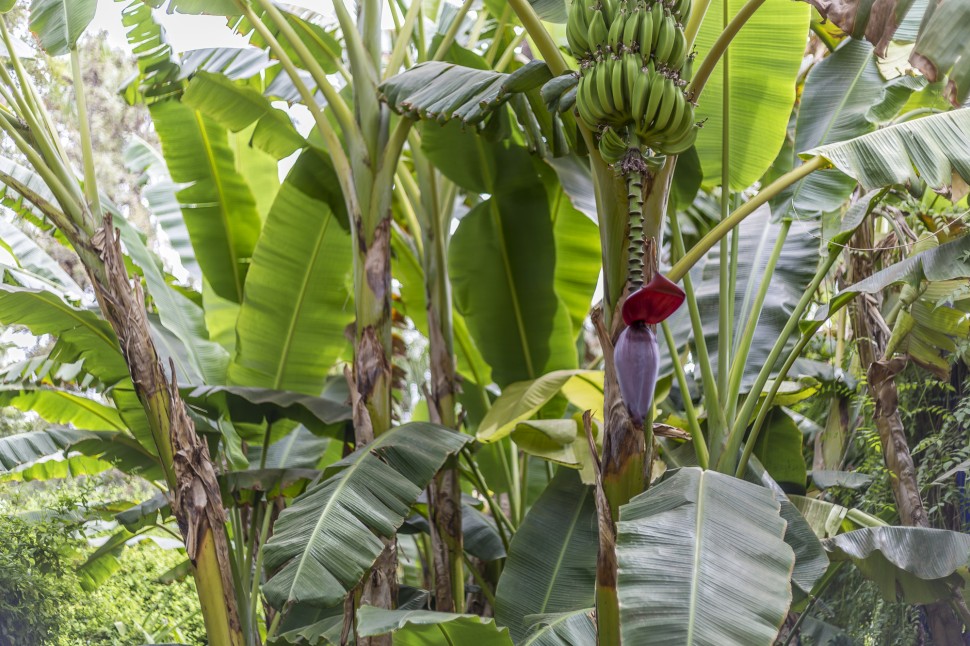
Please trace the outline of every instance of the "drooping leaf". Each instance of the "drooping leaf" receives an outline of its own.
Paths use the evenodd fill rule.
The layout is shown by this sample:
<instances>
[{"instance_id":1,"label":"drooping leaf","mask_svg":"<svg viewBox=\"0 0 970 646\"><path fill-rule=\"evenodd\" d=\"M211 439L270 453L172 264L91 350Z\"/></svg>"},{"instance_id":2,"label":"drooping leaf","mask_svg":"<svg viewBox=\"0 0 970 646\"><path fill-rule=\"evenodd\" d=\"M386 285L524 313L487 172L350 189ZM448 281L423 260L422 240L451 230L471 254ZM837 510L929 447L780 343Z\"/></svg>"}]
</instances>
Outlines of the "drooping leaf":
<instances>
[{"instance_id":1,"label":"drooping leaf","mask_svg":"<svg viewBox=\"0 0 970 646\"><path fill-rule=\"evenodd\" d=\"M850 559L865 576L874 581L885 599L890 600L902 599L909 603L929 603L951 596L951 586L963 587L964 580L958 572L966 572L970 550L970 536L958 532L936 529L912 527L885 526L865 528L841 534L825 540L823 544L834 558Z\"/></svg>"},{"instance_id":2,"label":"drooping leaf","mask_svg":"<svg viewBox=\"0 0 970 646\"><path fill-rule=\"evenodd\" d=\"M389 610L363 605L357 613L359 635L367 637L393 633L393 644L403 646L419 646L427 644L479 644L483 646L513 646L507 629L499 626L494 619L484 618L477 615L458 614L420 610Z\"/></svg>"},{"instance_id":3,"label":"drooping leaf","mask_svg":"<svg viewBox=\"0 0 970 646\"><path fill-rule=\"evenodd\" d=\"M151 105L152 118L162 144L163 153L173 180L187 185L177 195L198 262L208 280L217 294L235 302L242 302L246 271L259 235L261 224L252 191L236 168L234 155L225 129L186 105L175 101L165 101Z\"/></svg>"},{"instance_id":4,"label":"drooping leaf","mask_svg":"<svg viewBox=\"0 0 970 646\"><path fill-rule=\"evenodd\" d=\"M74 455L66 456L60 455L37 461L23 466L14 470L0 473L0 482L25 482L38 481L42 482L86 476L96 475L111 469L113 465L107 461L83 455Z\"/></svg>"},{"instance_id":5,"label":"drooping leaf","mask_svg":"<svg viewBox=\"0 0 970 646\"><path fill-rule=\"evenodd\" d=\"M795 559L791 548L784 542L785 522L779 514L779 504L766 488L721 474L692 467L682 469L622 507L617 525L618 591L623 642L647 645L670 643L693 645L729 642L754 646L772 644L791 602L789 579Z\"/></svg>"},{"instance_id":6,"label":"drooping leaf","mask_svg":"<svg viewBox=\"0 0 970 646\"><path fill-rule=\"evenodd\" d=\"M593 489L583 485L576 471L561 469L528 513L512 540L506 565L496 591L496 618L500 624L508 627L513 638L517 643L527 637L530 625L528 616L571 611L589 607L593 602L598 537Z\"/></svg>"},{"instance_id":7,"label":"drooping leaf","mask_svg":"<svg viewBox=\"0 0 970 646\"><path fill-rule=\"evenodd\" d=\"M288 176L271 209L254 254L236 327L237 343L229 378L235 384L305 392L311 394L319 393L328 372L347 345L344 330L353 319L353 302L347 288L352 264L351 240L342 208L332 208L331 204L342 203L334 172L328 160L313 149L302 155Z\"/></svg>"},{"instance_id":8,"label":"drooping leaf","mask_svg":"<svg viewBox=\"0 0 970 646\"><path fill-rule=\"evenodd\" d=\"M774 161L786 136L789 118L795 99L795 88L809 27L809 8L786 0L767 0L747 22L731 43L728 54L730 186L732 190L744 189L759 179ZM703 90L696 112L698 120L707 119L699 133L696 146L706 184L720 184L722 172L722 151L724 79L722 57ZM728 3L727 15L732 19L744 5L744 0L714 0L709 5L697 37L698 64L707 54L722 31L724 3Z\"/></svg>"},{"instance_id":9,"label":"drooping leaf","mask_svg":"<svg viewBox=\"0 0 970 646\"><path fill-rule=\"evenodd\" d=\"M53 424L65 425L69 423L83 429L124 430L125 426L116 409L80 394L65 390L40 386L34 387L2 386L0 390L0 405L13 406L23 411L36 413L41 418Z\"/></svg>"},{"instance_id":10,"label":"drooping leaf","mask_svg":"<svg viewBox=\"0 0 970 646\"><path fill-rule=\"evenodd\" d=\"M80 300L82 293L81 289L70 275L43 249L26 233L12 223L0 218L0 245L5 246L16 259L19 266L46 280L58 290L62 291L71 299Z\"/></svg>"},{"instance_id":11,"label":"drooping leaf","mask_svg":"<svg viewBox=\"0 0 970 646\"><path fill-rule=\"evenodd\" d=\"M98 587L120 568L118 557L124 549L128 541L135 537L134 533L122 528L109 537L76 569L82 589L89 592Z\"/></svg>"},{"instance_id":12,"label":"drooping leaf","mask_svg":"<svg viewBox=\"0 0 970 646\"><path fill-rule=\"evenodd\" d=\"M96 437L87 431L66 427L53 426L44 430L21 433L0 438L0 470L8 471L20 466L63 451L80 441Z\"/></svg>"},{"instance_id":13,"label":"drooping leaf","mask_svg":"<svg viewBox=\"0 0 970 646\"><path fill-rule=\"evenodd\" d=\"M301 5L277 5L278 10L313 58L328 74L336 73L339 69L337 63L343 55L337 33L330 27L325 26L328 21L326 17ZM282 31L279 25L262 10L254 7L255 12L264 26L279 43L286 55L293 60L299 60L299 55L290 40ZM262 50L268 50L268 44L262 34L256 30L246 17L228 20L230 27L239 34L247 36L251 45ZM310 78L308 86L313 92L315 84ZM268 53L275 58L275 52ZM276 78L286 77L285 73Z\"/></svg>"},{"instance_id":14,"label":"drooping leaf","mask_svg":"<svg viewBox=\"0 0 970 646\"><path fill-rule=\"evenodd\" d=\"M410 507L448 457L460 450L471 438L429 424L413 423L394 428L326 470L324 481L308 490L281 514L265 550L266 568L276 574L262 587L268 599L276 607L299 602L325 607L339 603L377 558L385 546L382 539L389 539L403 522ZM354 550L347 550L346 545L354 545Z\"/></svg>"},{"instance_id":15,"label":"drooping leaf","mask_svg":"<svg viewBox=\"0 0 970 646\"><path fill-rule=\"evenodd\" d=\"M920 280L941 281L970 277L970 236L965 236L939 246L930 248L892 265L873 274L867 278L845 288L834 296L816 312L812 327L820 326L833 313L860 294L876 293L895 283L906 281L918 283Z\"/></svg>"},{"instance_id":16,"label":"drooping leaf","mask_svg":"<svg viewBox=\"0 0 970 646\"><path fill-rule=\"evenodd\" d=\"M580 336L583 321L590 312L601 265L599 233L596 223L576 208L560 186L555 186L550 206L554 222L554 235L556 260L555 275L555 291L565 304L570 316L574 336Z\"/></svg>"},{"instance_id":17,"label":"drooping leaf","mask_svg":"<svg viewBox=\"0 0 970 646\"><path fill-rule=\"evenodd\" d=\"M42 47L50 56L58 56L66 54L75 47L78 40L95 16L98 0L33 0L30 9L30 29L38 38Z\"/></svg>"},{"instance_id":18,"label":"drooping leaf","mask_svg":"<svg viewBox=\"0 0 970 646\"><path fill-rule=\"evenodd\" d=\"M574 401L580 410L592 409L595 414L602 414L603 402L603 373L599 371L573 370L562 370L546 374L535 380L515 383L506 387L500 397L492 404L481 423L477 435L478 440L484 442L498 441L512 432L517 424L532 417L558 393L562 392L567 399Z\"/></svg>"},{"instance_id":19,"label":"drooping leaf","mask_svg":"<svg viewBox=\"0 0 970 646\"><path fill-rule=\"evenodd\" d=\"M7 325L24 325L35 335L51 334L58 338L57 360L66 362L85 359L85 370L96 375L104 384L113 384L129 375L113 329L93 311L72 306L51 292L26 289L0 283L0 322Z\"/></svg>"},{"instance_id":20,"label":"drooping leaf","mask_svg":"<svg viewBox=\"0 0 970 646\"><path fill-rule=\"evenodd\" d=\"M873 476L860 472L852 472L825 470L814 470L809 473L813 485L819 489L824 489L836 487L841 487L851 489L863 489L873 482Z\"/></svg>"},{"instance_id":21,"label":"drooping leaf","mask_svg":"<svg viewBox=\"0 0 970 646\"><path fill-rule=\"evenodd\" d=\"M431 61L418 64L384 82L380 87L381 97L396 112L413 119L438 120L441 124L455 119L466 125L480 124L484 119L506 103L515 92L522 92L537 88L551 78L551 73L543 61L535 60L510 75L488 70L482 70L444 62Z\"/></svg>"},{"instance_id":22,"label":"drooping leaf","mask_svg":"<svg viewBox=\"0 0 970 646\"><path fill-rule=\"evenodd\" d=\"M763 465L772 478L788 491L799 494L805 493L807 470L802 452L803 436L795 422L782 408L776 407L771 412L759 434L754 453Z\"/></svg>"},{"instance_id":23,"label":"drooping leaf","mask_svg":"<svg viewBox=\"0 0 970 646\"><path fill-rule=\"evenodd\" d=\"M134 533L144 528L152 526L162 521L171 514L170 502L166 493L159 493L140 503L133 505L127 509L115 515L115 519L127 530Z\"/></svg>"},{"instance_id":24,"label":"drooping leaf","mask_svg":"<svg viewBox=\"0 0 970 646\"><path fill-rule=\"evenodd\" d=\"M202 408L214 419L226 414L232 421L259 424L285 419L296 421L317 434L332 435L342 431L342 424L351 417L350 407L342 402L322 396L312 396L290 391L234 386L199 386L183 388L183 396L188 404Z\"/></svg>"},{"instance_id":25,"label":"drooping leaf","mask_svg":"<svg viewBox=\"0 0 970 646\"><path fill-rule=\"evenodd\" d=\"M970 116L970 109L961 109L896 124L850 140L822 145L801 153L802 157L818 155L826 159L844 173L854 178L867 190L896 185L902 185L918 191L923 181L932 189L954 202L959 201L967 192L970 179Z\"/></svg>"}]
</instances>

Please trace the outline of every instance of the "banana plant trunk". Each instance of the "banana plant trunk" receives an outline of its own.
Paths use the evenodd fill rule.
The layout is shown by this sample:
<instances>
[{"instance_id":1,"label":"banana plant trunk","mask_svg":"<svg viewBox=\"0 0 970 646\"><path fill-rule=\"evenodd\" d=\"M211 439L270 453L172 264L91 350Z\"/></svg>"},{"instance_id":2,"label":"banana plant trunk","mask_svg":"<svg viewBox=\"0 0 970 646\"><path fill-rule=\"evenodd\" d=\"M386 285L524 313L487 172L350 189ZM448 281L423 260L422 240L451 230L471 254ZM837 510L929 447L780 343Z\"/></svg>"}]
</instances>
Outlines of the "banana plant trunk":
<instances>
[{"instance_id":1,"label":"banana plant trunk","mask_svg":"<svg viewBox=\"0 0 970 646\"><path fill-rule=\"evenodd\" d=\"M117 336L137 394L147 417L164 471L172 500L172 509L182 534L196 584L209 643L214 645L241 646L244 642L232 578L228 542L225 529L226 519L215 471L205 441L197 435L178 391L173 366L171 376L166 375L150 333L142 291L138 282L132 287L125 265L118 234L109 215L90 241L81 238L74 241L92 281L101 310Z\"/></svg>"},{"instance_id":2,"label":"banana plant trunk","mask_svg":"<svg viewBox=\"0 0 970 646\"><path fill-rule=\"evenodd\" d=\"M431 383L429 405L433 422L457 431L458 426L455 412L456 372L453 342L452 303L447 264L448 218L450 210L447 206L436 204L431 191L422 191L423 210L428 220L423 228L426 301L430 348L430 363ZM461 492L456 460L452 459L435 477L429 489L429 506L436 609L443 612L464 612L464 556L461 509ZM428 182L436 181L436 174L429 164L423 178Z\"/></svg>"},{"instance_id":3,"label":"banana plant trunk","mask_svg":"<svg viewBox=\"0 0 970 646\"><path fill-rule=\"evenodd\" d=\"M852 305L851 319L861 366L867 373L867 387L875 406L873 417L879 436L885 463L891 474L891 485L901 524L912 527L930 527L929 520L922 502L914 464L898 408L898 393L894 377L906 367L907 361L904 357L884 357L890 332L873 297L863 294L856 298ZM873 223L871 218L856 231L849 248L849 283L854 284L873 275L873 256L869 250L873 248ZM945 602L938 602L925 606L931 637L936 644L963 644L961 622Z\"/></svg>"},{"instance_id":4,"label":"banana plant trunk","mask_svg":"<svg viewBox=\"0 0 970 646\"><path fill-rule=\"evenodd\" d=\"M605 281L603 310L594 311L594 323L604 356L604 435L598 482L597 507L606 505L609 509L598 509L600 538L597 564L596 597L598 643L605 646L621 644L619 610L617 592L616 525L620 507L649 486L653 457L652 416L647 416L641 427L634 423L621 395L614 357L614 345L624 325L619 312L635 281L648 282L659 270L659 251L674 161L670 158L661 170L643 172L639 183L629 183L612 167L607 166L593 154L593 172L596 180L598 207L600 215ZM634 207L642 210L643 226L642 242L630 238L631 211ZM642 243L643 264L631 262L629 255ZM632 275L641 271L643 276Z\"/></svg>"}]
</instances>

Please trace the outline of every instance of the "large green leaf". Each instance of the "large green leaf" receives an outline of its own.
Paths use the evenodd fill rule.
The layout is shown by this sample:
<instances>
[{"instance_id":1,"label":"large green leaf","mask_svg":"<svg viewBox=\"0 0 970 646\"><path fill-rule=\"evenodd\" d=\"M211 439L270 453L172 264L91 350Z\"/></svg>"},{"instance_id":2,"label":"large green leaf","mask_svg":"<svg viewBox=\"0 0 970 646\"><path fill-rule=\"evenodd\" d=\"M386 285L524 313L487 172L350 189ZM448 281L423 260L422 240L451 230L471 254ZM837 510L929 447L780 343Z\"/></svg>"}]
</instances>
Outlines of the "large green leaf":
<instances>
[{"instance_id":1,"label":"large green leaf","mask_svg":"<svg viewBox=\"0 0 970 646\"><path fill-rule=\"evenodd\" d=\"M83 455L72 455L68 456L53 456L49 459L39 460L14 470L0 474L0 482L27 482L36 481L43 482L55 480L95 475L105 472L113 467L111 462Z\"/></svg>"},{"instance_id":2,"label":"large green leaf","mask_svg":"<svg viewBox=\"0 0 970 646\"><path fill-rule=\"evenodd\" d=\"M793 153L828 143L842 141L871 132L881 123L893 117L916 86L917 81L906 75L887 82L880 73L872 46L864 41L848 39L832 54L815 65L809 73L800 101L796 123ZM791 214L798 218L812 217L838 208L855 188L855 181L834 168L815 172L786 191L778 201L784 209L782 213Z\"/></svg>"},{"instance_id":3,"label":"large green leaf","mask_svg":"<svg viewBox=\"0 0 970 646\"><path fill-rule=\"evenodd\" d=\"M918 190L922 182L952 201L958 201L967 193L970 174L970 109L962 109L899 123L851 140L823 145L800 153L804 157L818 155L826 159L844 173L854 178L867 190L896 185L903 185Z\"/></svg>"},{"instance_id":4,"label":"large green leaf","mask_svg":"<svg viewBox=\"0 0 970 646\"><path fill-rule=\"evenodd\" d=\"M51 292L26 289L0 283L0 322L7 325L23 325L37 336L51 334L59 339L55 358L64 362L85 359L85 370L96 375L104 384L113 384L128 376L128 370L120 351L117 340L110 326L93 311L72 306Z\"/></svg>"},{"instance_id":5,"label":"large green leaf","mask_svg":"<svg viewBox=\"0 0 970 646\"><path fill-rule=\"evenodd\" d=\"M53 57L66 54L75 47L78 40L93 19L97 8L97 0L33 0L30 9L30 29L36 35L45 51Z\"/></svg>"},{"instance_id":6,"label":"large green leaf","mask_svg":"<svg viewBox=\"0 0 970 646\"><path fill-rule=\"evenodd\" d=\"M557 184L552 188L551 210L554 222L554 235L556 262L554 284L556 293L562 300L569 312L574 336L581 335L583 321L589 313L601 267L600 239L597 224L574 206L562 187Z\"/></svg>"},{"instance_id":7,"label":"large green leaf","mask_svg":"<svg viewBox=\"0 0 970 646\"><path fill-rule=\"evenodd\" d=\"M496 591L496 619L510 630L513 639L518 642L526 637L533 622L529 620L529 616L572 611L587 608L593 603L598 538L593 489L582 484L576 471L561 468L547 488L529 511L511 543L507 562Z\"/></svg>"},{"instance_id":8,"label":"large green leaf","mask_svg":"<svg viewBox=\"0 0 970 646\"><path fill-rule=\"evenodd\" d=\"M254 255L236 328L237 343L229 378L235 384L319 394L328 372L347 345L344 330L353 319L353 303L347 287L352 264L352 244L342 208L331 209L332 204L342 204L334 173L329 161L315 150L309 150L302 155L288 176L271 209Z\"/></svg>"},{"instance_id":9,"label":"large green leaf","mask_svg":"<svg viewBox=\"0 0 970 646\"><path fill-rule=\"evenodd\" d=\"M539 615L527 618L533 622L533 629L525 641L521 642L522 646L573 646L596 643L596 628L594 616L595 612L593 608L585 608L571 612Z\"/></svg>"},{"instance_id":10,"label":"large green leaf","mask_svg":"<svg viewBox=\"0 0 970 646\"><path fill-rule=\"evenodd\" d=\"M964 580L959 573L967 574L968 556L970 552L970 536L957 532L937 529L910 527L885 526L859 529L826 539L823 543L834 559L850 559L864 575L874 581L885 599L890 600L902 599L910 603L927 603L951 597L951 587L963 588Z\"/></svg>"},{"instance_id":11,"label":"large green leaf","mask_svg":"<svg viewBox=\"0 0 970 646\"><path fill-rule=\"evenodd\" d=\"M484 646L513 646L507 629L497 625L495 620L474 615L437 612L422 610L389 610L368 606L362 606L357 614L358 623L357 632L360 636L375 636L393 633L393 645L398 646L420 646L434 644L474 644Z\"/></svg>"},{"instance_id":12,"label":"large green leaf","mask_svg":"<svg viewBox=\"0 0 970 646\"><path fill-rule=\"evenodd\" d=\"M326 73L331 74L335 73L340 69L337 63L341 60L343 54L337 31L323 27L331 20L314 11L297 5L277 5L278 10L309 52L314 61L321 66ZM299 55L288 37L282 33L281 27L260 8L253 8L265 28L277 41L287 56L293 60L299 60ZM248 37L251 46L265 50L269 48L263 35L257 31L247 18L229 19L229 26L240 34ZM308 86L313 92L314 84L311 79L306 79ZM278 74L276 78L286 77L286 73ZM276 54L270 50L269 54L275 58ZM269 76L274 72L270 71Z\"/></svg>"},{"instance_id":13,"label":"large green leaf","mask_svg":"<svg viewBox=\"0 0 970 646\"><path fill-rule=\"evenodd\" d=\"M165 101L151 105L151 114L162 145L163 152L173 181L189 185L177 194L197 259L206 277L218 295L236 302L242 302L245 275L259 235L261 223L252 191L238 170L226 130L190 107L175 101Z\"/></svg>"},{"instance_id":14,"label":"large green leaf","mask_svg":"<svg viewBox=\"0 0 970 646\"><path fill-rule=\"evenodd\" d=\"M275 573L263 588L269 602L278 608L300 602L325 607L339 603L370 567L384 548L383 540L390 539L404 520L410 507L447 459L472 439L431 424L412 423L392 429L325 471L326 480L308 490L281 514L265 550L266 570Z\"/></svg>"},{"instance_id":15,"label":"large green leaf","mask_svg":"<svg viewBox=\"0 0 970 646\"><path fill-rule=\"evenodd\" d=\"M560 392L581 410L591 409L596 415L601 416L603 411L603 371L579 370L561 370L546 374L536 380L519 382L507 386L500 397L492 404L479 426L476 438L482 442L492 442L500 440L513 431L518 423L531 418L547 403Z\"/></svg>"},{"instance_id":16,"label":"large green leaf","mask_svg":"<svg viewBox=\"0 0 970 646\"><path fill-rule=\"evenodd\" d=\"M792 601L789 580L794 562L793 550L783 540L786 524L779 514L779 505L770 491L760 486L711 471L685 467L622 507L617 525L618 591L623 642L634 644L743 644L750 646L771 645Z\"/></svg>"},{"instance_id":17,"label":"large green leaf","mask_svg":"<svg viewBox=\"0 0 970 646\"><path fill-rule=\"evenodd\" d=\"M809 26L809 8L786 0L767 0L747 22L731 43L728 53L728 107L730 187L735 190L744 189L759 179L772 164L782 147L795 99L795 86L802 60ZM704 174L705 183L720 184L722 174L722 141L724 122L724 61L722 57L704 88L696 113L698 119L707 119L698 136L696 147ZM730 20L745 4L744 0L712 0L697 37L698 64L710 50L722 30L722 16L726 1Z\"/></svg>"},{"instance_id":18,"label":"large green leaf","mask_svg":"<svg viewBox=\"0 0 970 646\"><path fill-rule=\"evenodd\" d=\"M288 115L283 111L272 106L271 102L256 89L245 85L239 85L222 75L201 71L193 77L186 89L182 101L233 132L239 132L255 124L251 140L253 146L270 154L276 159L281 159L306 146L306 141L297 131Z\"/></svg>"}]
</instances>

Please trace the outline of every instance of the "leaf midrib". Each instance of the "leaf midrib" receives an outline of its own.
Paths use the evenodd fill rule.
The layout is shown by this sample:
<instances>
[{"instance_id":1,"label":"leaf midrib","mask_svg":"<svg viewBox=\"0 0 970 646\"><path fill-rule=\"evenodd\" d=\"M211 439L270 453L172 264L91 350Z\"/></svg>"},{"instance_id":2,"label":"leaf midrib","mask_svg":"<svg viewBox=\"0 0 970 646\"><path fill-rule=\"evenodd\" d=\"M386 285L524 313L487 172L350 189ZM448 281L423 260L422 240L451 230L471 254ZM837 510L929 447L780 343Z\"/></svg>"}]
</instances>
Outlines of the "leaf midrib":
<instances>
[{"instance_id":1,"label":"leaf midrib","mask_svg":"<svg viewBox=\"0 0 970 646\"><path fill-rule=\"evenodd\" d=\"M373 454L373 450L397 436L393 431L378 436L374 441L366 445L366 450L362 451L360 458L340 473L341 479L320 512L319 518L306 542L293 578L293 582L288 593L288 601L292 602L297 599L292 594L299 581L304 564L308 561L309 546L315 542L324 522L339 496L348 487L354 473L370 458L378 459ZM340 582L342 588L344 583Z\"/></svg>"},{"instance_id":2,"label":"leaf midrib","mask_svg":"<svg viewBox=\"0 0 970 646\"><path fill-rule=\"evenodd\" d=\"M215 163L214 149L210 139L201 113L195 109L191 111L196 121L199 129L201 139L206 152L206 162L209 167L218 198L218 211L225 232L228 252L230 260L230 267L237 294L237 302L241 302L243 298L243 290L239 274L239 260L236 254L233 232L226 212L227 202L222 176Z\"/></svg>"},{"instance_id":3,"label":"leaf midrib","mask_svg":"<svg viewBox=\"0 0 970 646\"><path fill-rule=\"evenodd\" d=\"M693 561L693 568L690 586L690 602L687 626L687 638L684 643L689 646L693 644L693 636L698 603L698 590L700 583L700 572L703 538L703 524L704 500L706 484L706 472L702 472L699 476L699 481L697 491L697 499L695 515L695 524L696 530L695 535Z\"/></svg>"},{"instance_id":4,"label":"leaf midrib","mask_svg":"<svg viewBox=\"0 0 970 646\"><path fill-rule=\"evenodd\" d=\"M574 513L564 537L562 544L562 548L556 561L544 598L537 614L541 614L545 612L552 591L558 578L561 567L568 549L570 539L574 533L586 499L589 494L589 487L584 487L583 495L578 498Z\"/></svg>"},{"instance_id":5,"label":"leaf midrib","mask_svg":"<svg viewBox=\"0 0 970 646\"><path fill-rule=\"evenodd\" d=\"M304 264L305 269L299 288L297 300L288 325L287 333L284 337L281 359L278 364L273 388L279 390L282 385L285 369L288 363L289 355L293 345L295 329L305 302L311 275L321 251L326 234L333 219L332 211L327 207L328 214L318 236L311 256Z\"/></svg>"}]
</instances>

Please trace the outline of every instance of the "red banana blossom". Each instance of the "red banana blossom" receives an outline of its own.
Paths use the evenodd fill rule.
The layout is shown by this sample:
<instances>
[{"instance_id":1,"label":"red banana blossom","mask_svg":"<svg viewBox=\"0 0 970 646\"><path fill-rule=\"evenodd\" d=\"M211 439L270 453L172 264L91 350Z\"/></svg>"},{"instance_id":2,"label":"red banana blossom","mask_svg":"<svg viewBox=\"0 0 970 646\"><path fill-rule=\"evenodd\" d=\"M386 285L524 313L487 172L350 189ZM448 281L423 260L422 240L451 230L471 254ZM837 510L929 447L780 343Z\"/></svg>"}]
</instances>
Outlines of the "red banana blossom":
<instances>
[{"instance_id":1,"label":"red banana blossom","mask_svg":"<svg viewBox=\"0 0 970 646\"><path fill-rule=\"evenodd\" d=\"M622 309L623 320L628 326L620 334L614 349L614 362L622 398L634 424L640 427L651 410L653 396L659 370L659 348L653 326L663 321L676 311L686 298L683 290L664 276L657 274L650 282L630 295L625 302Z\"/></svg>"}]
</instances>

